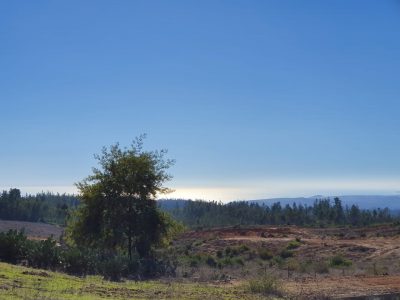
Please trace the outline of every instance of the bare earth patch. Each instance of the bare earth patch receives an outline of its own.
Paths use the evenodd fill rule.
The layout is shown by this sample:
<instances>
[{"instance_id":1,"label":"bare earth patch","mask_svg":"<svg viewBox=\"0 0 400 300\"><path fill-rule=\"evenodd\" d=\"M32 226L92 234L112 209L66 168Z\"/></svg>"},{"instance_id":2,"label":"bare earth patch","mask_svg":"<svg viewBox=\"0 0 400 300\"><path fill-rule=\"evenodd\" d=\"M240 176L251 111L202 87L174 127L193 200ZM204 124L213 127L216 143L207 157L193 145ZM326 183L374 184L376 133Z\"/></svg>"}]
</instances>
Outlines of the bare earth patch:
<instances>
[{"instance_id":1,"label":"bare earth patch","mask_svg":"<svg viewBox=\"0 0 400 300\"><path fill-rule=\"evenodd\" d=\"M9 229L16 230L20 230L24 229L27 236L31 239L39 239L37 240L45 239L52 236L57 240L63 232L63 228L61 227L49 224L32 222L2 220L0 221L0 232L11 230Z\"/></svg>"}]
</instances>

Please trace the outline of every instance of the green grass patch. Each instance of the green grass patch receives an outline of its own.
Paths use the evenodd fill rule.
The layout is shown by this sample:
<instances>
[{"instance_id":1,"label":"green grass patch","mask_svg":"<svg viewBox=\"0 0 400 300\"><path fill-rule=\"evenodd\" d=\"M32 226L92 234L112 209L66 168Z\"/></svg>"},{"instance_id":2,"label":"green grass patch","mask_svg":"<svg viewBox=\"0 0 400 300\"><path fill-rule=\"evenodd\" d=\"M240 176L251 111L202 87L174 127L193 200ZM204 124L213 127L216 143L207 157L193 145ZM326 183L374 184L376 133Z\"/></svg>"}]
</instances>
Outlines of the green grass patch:
<instances>
[{"instance_id":1,"label":"green grass patch","mask_svg":"<svg viewBox=\"0 0 400 300\"><path fill-rule=\"evenodd\" d=\"M60 273L28 268L2 263L0 263L0 289L1 299L8 300L22 299L26 300L41 299L50 299L54 300L65 299L81 299L85 300L106 299L115 299L119 300L126 299L199 299L205 297L209 299L259 299L258 295L254 295L247 288L240 286L190 283L164 282L152 280L153 281L138 281L112 282L103 280L101 276L89 276L82 278L67 275Z\"/></svg>"}]
</instances>

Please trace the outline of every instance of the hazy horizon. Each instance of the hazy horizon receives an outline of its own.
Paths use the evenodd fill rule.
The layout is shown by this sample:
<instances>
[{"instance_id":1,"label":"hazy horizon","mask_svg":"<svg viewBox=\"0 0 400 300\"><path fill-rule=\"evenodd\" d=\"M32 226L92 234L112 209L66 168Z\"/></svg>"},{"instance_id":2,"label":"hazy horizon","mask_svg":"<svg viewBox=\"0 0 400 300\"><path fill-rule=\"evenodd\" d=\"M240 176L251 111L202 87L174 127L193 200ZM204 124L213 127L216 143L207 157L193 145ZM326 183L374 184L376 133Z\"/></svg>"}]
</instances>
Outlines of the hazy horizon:
<instances>
[{"instance_id":1,"label":"hazy horizon","mask_svg":"<svg viewBox=\"0 0 400 300\"><path fill-rule=\"evenodd\" d=\"M309 198L317 196L327 197L340 196L400 196L400 191L387 192L378 186L370 188L369 192L362 188L364 183L358 182L359 189L346 189L340 190L336 188L344 185L344 182L332 184L332 188L324 187L314 191L310 188L302 190L299 186L297 181L297 189L295 188L292 193L284 193L284 187L275 188L275 192L266 193L264 188L260 188L256 191L247 187L247 190L242 187L230 187L226 186L214 187L183 187L185 188L174 187L174 192L157 196L158 199L166 199L170 198L215 201L230 202L228 201L247 200L270 199L279 198L301 198L299 197ZM78 189L74 186L10 186L8 187L0 187L0 190L8 190L11 188L16 188L20 189L22 194L34 194L43 192L47 192L65 194L78 194ZM276 186L276 181L272 183ZM390 185L388 181L385 183ZM397 182L391 184L395 185Z\"/></svg>"}]
</instances>

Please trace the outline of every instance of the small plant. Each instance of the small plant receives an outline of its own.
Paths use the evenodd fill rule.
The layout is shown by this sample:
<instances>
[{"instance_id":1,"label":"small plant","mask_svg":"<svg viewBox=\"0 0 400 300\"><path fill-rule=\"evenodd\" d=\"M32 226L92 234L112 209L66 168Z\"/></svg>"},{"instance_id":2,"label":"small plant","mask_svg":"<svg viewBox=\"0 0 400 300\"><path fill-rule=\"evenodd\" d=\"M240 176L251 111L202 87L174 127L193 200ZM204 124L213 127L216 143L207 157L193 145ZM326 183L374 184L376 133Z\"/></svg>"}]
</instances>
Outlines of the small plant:
<instances>
[{"instance_id":1,"label":"small plant","mask_svg":"<svg viewBox=\"0 0 400 300\"><path fill-rule=\"evenodd\" d=\"M249 280L247 288L249 292L254 293L265 295L279 295L281 294L279 285L277 279L274 277L269 275L265 275L262 277L257 279Z\"/></svg>"},{"instance_id":2,"label":"small plant","mask_svg":"<svg viewBox=\"0 0 400 300\"><path fill-rule=\"evenodd\" d=\"M332 267L348 267L352 265L352 261L346 259L340 255L335 255L335 256L331 258L330 265Z\"/></svg>"},{"instance_id":3,"label":"small plant","mask_svg":"<svg viewBox=\"0 0 400 300\"><path fill-rule=\"evenodd\" d=\"M267 249L260 249L258 253L260 258L263 260L269 260L273 258L273 254Z\"/></svg>"},{"instance_id":4,"label":"small plant","mask_svg":"<svg viewBox=\"0 0 400 300\"><path fill-rule=\"evenodd\" d=\"M230 257L226 257L224 258L221 260L220 260L219 264L220 262L221 267L230 266L234 265L234 262L232 258Z\"/></svg>"},{"instance_id":5,"label":"small plant","mask_svg":"<svg viewBox=\"0 0 400 300\"><path fill-rule=\"evenodd\" d=\"M244 266L244 263L242 259L240 258L235 258L234 260L236 264L243 266Z\"/></svg>"},{"instance_id":6,"label":"small plant","mask_svg":"<svg viewBox=\"0 0 400 300\"><path fill-rule=\"evenodd\" d=\"M271 264L272 267L272 264L276 264L278 267L282 268L284 266L284 262L285 262L283 258L280 256L274 256L273 259L270 264Z\"/></svg>"},{"instance_id":7,"label":"small plant","mask_svg":"<svg viewBox=\"0 0 400 300\"><path fill-rule=\"evenodd\" d=\"M225 250L225 255L231 257L231 258L235 256L239 255L239 251L238 248L233 248L228 246Z\"/></svg>"},{"instance_id":8,"label":"small plant","mask_svg":"<svg viewBox=\"0 0 400 300\"><path fill-rule=\"evenodd\" d=\"M289 250L296 249L301 246L301 242L296 240L292 240L294 241L290 241L287 246L286 248Z\"/></svg>"},{"instance_id":9,"label":"small plant","mask_svg":"<svg viewBox=\"0 0 400 300\"><path fill-rule=\"evenodd\" d=\"M239 252L242 253L249 251L251 249L246 245L243 244L239 246L238 249Z\"/></svg>"},{"instance_id":10,"label":"small plant","mask_svg":"<svg viewBox=\"0 0 400 300\"><path fill-rule=\"evenodd\" d=\"M284 259L291 257L295 256L294 255L292 251L285 249L284 249L280 252L280 256Z\"/></svg>"},{"instance_id":11,"label":"small plant","mask_svg":"<svg viewBox=\"0 0 400 300\"><path fill-rule=\"evenodd\" d=\"M210 266L211 267L215 267L217 266L217 262L212 256L208 256L206 259L206 264Z\"/></svg>"},{"instance_id":12,"label":"small plant","mask_svg":"<svg viewBox=\"0 0 400 300\"><path fill-rule=\"evenodd\" d=\"M313 263L313 267L312 265L315 274L322 274L329 273L329 266L327 262L323 261L317 261Z\"/></svg>"}]
</instances>

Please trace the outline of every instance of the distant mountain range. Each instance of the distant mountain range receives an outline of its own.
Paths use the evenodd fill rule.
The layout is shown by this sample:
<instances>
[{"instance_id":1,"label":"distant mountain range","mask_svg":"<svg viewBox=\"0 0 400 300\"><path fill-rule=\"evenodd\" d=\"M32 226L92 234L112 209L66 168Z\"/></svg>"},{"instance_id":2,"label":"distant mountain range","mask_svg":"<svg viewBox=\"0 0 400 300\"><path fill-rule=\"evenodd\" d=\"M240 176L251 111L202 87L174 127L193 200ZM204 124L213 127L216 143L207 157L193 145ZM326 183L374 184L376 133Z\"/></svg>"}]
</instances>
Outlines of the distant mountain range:
<instances>
[{"instance_id":1,"label":"distant mountain range","mask_svg":"<svg viewBox=\"0 0 400 300\"><path fill-rule=\"evenodd\" d=\"M309 206L313 204L316 199L323 199L328 198L332 200L336 197L339 197L344 205L350 206L354 204L358 205L360 208L365 209L383 208L387 207L392 210L400 210L400 195L355 195L333 196L325 196L317 195L310 197L283 198L260 199L256 200L248 200L249 202L268 205L271 205L276 202L280 202L282 206L283 205L296 203L297 204L301 204Z\"/></svg>"}]
</instances>

